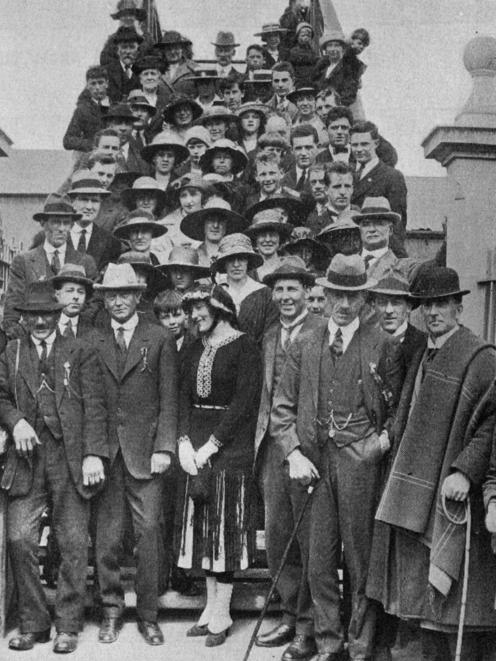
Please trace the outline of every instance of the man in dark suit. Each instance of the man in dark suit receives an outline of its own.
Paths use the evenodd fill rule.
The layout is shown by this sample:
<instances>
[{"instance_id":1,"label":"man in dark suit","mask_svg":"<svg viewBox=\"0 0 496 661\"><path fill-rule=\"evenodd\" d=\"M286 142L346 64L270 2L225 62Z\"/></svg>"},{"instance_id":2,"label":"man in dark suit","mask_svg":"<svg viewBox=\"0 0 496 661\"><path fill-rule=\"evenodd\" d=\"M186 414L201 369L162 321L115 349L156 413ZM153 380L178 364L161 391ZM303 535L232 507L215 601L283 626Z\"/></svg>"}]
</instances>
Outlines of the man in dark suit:
<instances>
[{"instance_id":1,"label":"man in dark suit","mask_svg":"<svg viewBox=\"0 0 496 661\"><path fill-rule=\"evenodd\" d=\"M103 458L108 457L106 430L106 414L101 374L94 350L56 332L61 305L57 300L50 282L30 283L24 300L16 309L22 314L28 335L20 340L10 342L0 360L0 421L10 432L12 440L1 485L9 492L8 543L17 592L19 616L19 634L10 640L9 647L16 650L29 650L36 644L50 639L50 617L40 576L37 555L41 517L50 500L52 510L52 523L61 557L55 606L55 624L57 633L54 643L54 651L60 653L72 652L77 648L78 632L83 628L88 546L89 499L93 487L104 480Z\"/></svg>"},{"instance_id":2,"label":"man in dark suit","mask_svg":"<svg viewBox=\"0 0 496 661\"><path fill-rule=\"evenodd\" d=\"M109 82L108 93L111 103L115 104L121 102L129 93L133 89L139 87L139 79L133 70L133 66L138 57L140 44L143 40L142 36L138 34L134 28L121 26L114 35L113 40L116 47L118 59L110 61L106 66Z\"/></svg>"},{"instance_id":3,"label":"man in dark suit","mask_svg":"<svg viewBox=\"0 0 496 661\"><path fill-rule=\"evenodd\" d=\"M126 506L130 506L135 538L137 570L136 581L138 629L149 645L163 644L163 635L157 623L160 555L160 524L163 475L170 467L171 455L175 453L178 400L177 362L175 340L158 325L149 323L135 313L141 293L147 285L139 283L131 264L108 265L102 285L95 285L103 294L105 306L110 316L110 325L93 341L99 356L108 401L110 464L106 484L96 503L96 561L103 612L99 635L99 642L112 643L117 639L122 623L124 595L120 579L120 552L126 517Z\"/></svg>"},{"instance_id":4,"label":"man in dark suit","mask_svg":"<svg viewBox=\"0 0 496 661\"><path fill-rule=\"evenodd\" d=\"M355 183L352 203L361 207L366 197L384 197L389 201L391 210L400 215L401 219L393 228L395 243L393 250L398 257L405 257L404 242L406 233L407 217L407 188L403 174L394 168L390 167L380 160L377 154L377 149L379 136L377 126L371 122L363 121L354 124L351 130L350 139L351 148L356 164Z\"/></svg>"},{"instance_id":5,"label":"man in dark suit","mask_svg":"<svg viewBox=\"0 0 496 661\"><path fill-rule=\"evenodd\" d=\"M120 139L120 151L118 155L119 164L123 170L131 172L137 172L143 175L149 174L150 168L141 156L142 144L132 135L136 119L129 106L125 102L111 107L105 117L105 123L106 127L117 131Z\"/></svg>"},{"instance_id":6,"label":"man in dark suit","mask_svg":"<svg viewBox=\"0 0 496 661\"><path fill-rule=\"evenodd\" d=\"M102 200L110 195L109 191L102 187L99 181L90 170L78 170L73 175L71 188L68 193L75 211L82 216L74 224L70 232L69 241L73 248L83 255L91 255L100 274L110 261L116 262L121 252L121 243L107 231L99 227L95 222L100 211Z\"/></svg>"},{"instance_id":7,"label":"man in dark suit","mask_svg":"<svg viewBox=\"0 0 496 661\"><path fill-rule=\"evenodd\" d=\"M339 658L344 649L344 634L340 616L340 593L338 575L342 541L352 596L351 622L347 631L350 659L371 659L375 624L375 610L365 596L365 589L375 509L379 497L383 462L390 445L388 430L391 424L396 394L399 390L400 369L395 358L395 343L381 329L361 325L359 315L367 291L373 283L367 277L364 263L358 255L338 255L333 258L325 277L316 280L326 291L330 313L329 322L325 321L310 335L297 339L292 345L275 395L269 428L281 453L281 462L287 462L291 481L306 486L320 478L313 495L310 530L309 581L314 610L315 637L318 650L317 661L328 661Z\"/></svg>"},{"instance_id":8,"label":"man in dark suit","mask_svg":"<svg viewBox=\"0 0 496 661\"><path fill-rule=\"evenodd\" d=\"M82 265L88 278L95 280L98 274L94 260L88 255L83 255L77 252L68 241L70 232L75 221L82 217L74 209L67 198L56 195L50 195L45 203L43 212L35 213L33 219L41 223L44 236L42 244L28 251L15 256L11 265L9 281L6 294L3 323L3 328L10 338L21 337L25 332L19 321L20 317L17 307L22 304L28 284L43 279L47 279L57 274L65 262Z\"/></svg>"},{"instance_id":9,"label":"man in dark suit","mask_svg":"<svg viewBox=\"0 0 496 661\"><path fill-rule=\"evenodd\" d=\"M295 159L295 165L293 165L281 180L281 186L295 190L300 193L306 193L311 194L311 190L308 179L308 169L314 162L317 151L318 139L318 135L316 129L310 125L300 125L291 130L290 138L292 151Z\"/></svg>"},{"instance_id":10,"label":"man in dark suit","mask_svg":"<svg viewBox=\"0 0 496 661\"><path fill-rule=\"evenodd\" d=\"M86 277L84 268L80 265L65 263L57 275L51 279L57 299L63 306L58 320L58 331L63 337L80 338L88 336L93 330L93 325L85 318L80 315L93 291L93 281Z\"/></svg>"},{"instance_id":11,"label":"man in dark suit","mask_svg":"<svg viewBox=\"0 0 496 661\"><path fill-rule=\"evenodd\" d=\"M264 379L255 439L256 465L258 480L265 504L265 523L267 556L270 573L274 576L279 565L304 497L304 491L290 481L283 465L283 455L268 430L273 396L282 373L290 347L297 338L306 337L322 322L308 311L306 307L306 295L315 278L306 270L303 260L295 256L287 256L275 271L263 280L273 289L273 298L279 309L279 323L271 326L263 341ZM275 647L290 643L283 655L284 660L307 658L315 653L312 607L307 577L308 543L310 518L308 510L299 530L299 535L278 582L278 590L281 597L282 618L280 623L270 631L258 636L256 644L263 647Z\"/></svg>"}]
</instances>

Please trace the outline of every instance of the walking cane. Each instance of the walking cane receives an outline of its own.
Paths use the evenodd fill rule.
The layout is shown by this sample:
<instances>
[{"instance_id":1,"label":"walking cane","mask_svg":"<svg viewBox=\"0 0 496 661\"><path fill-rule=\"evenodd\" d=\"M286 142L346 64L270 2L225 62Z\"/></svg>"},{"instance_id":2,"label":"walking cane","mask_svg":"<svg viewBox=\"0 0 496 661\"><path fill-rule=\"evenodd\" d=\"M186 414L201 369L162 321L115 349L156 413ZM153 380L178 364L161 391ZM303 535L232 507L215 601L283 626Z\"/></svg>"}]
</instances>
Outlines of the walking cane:
<instances>
[{"instance_id":1,"label":"walking cane","mask_svg":"<svg viewBox=\"0 0 496 661\"><path fill-rule=\"evenodd\" d=\"M468 496L465 502L465 516L462 518L455 518L447 512L446 498L443 496L442 504L445 515L450 522L456 525L462 525L466 524L466 532L464 558L464 569L460 613L458 625L457 637L455 653L455 661L461 661L461 655L463 639L463 632L465 620L467 598L469 570L470 548L471 526L471 514L470 499Z\"/></svg>"},{"instance_id":2,"label":"walking cane","mask_svg":"<svg viewBox=\"0 0 496 661\"><path fill-rule=\"evenodd\" d=\"M308 486L305 498L300 510L295 524L289 540L286 546L278 569L273 579L263 607L256 624L248 645L243 661L248 661L252 649L260 628L268 609L269 604L274 593L281 574L285 566L290 549L295 539L305 511L314 490L315 485L313 482Z\"/></svg>"}]
</instances>

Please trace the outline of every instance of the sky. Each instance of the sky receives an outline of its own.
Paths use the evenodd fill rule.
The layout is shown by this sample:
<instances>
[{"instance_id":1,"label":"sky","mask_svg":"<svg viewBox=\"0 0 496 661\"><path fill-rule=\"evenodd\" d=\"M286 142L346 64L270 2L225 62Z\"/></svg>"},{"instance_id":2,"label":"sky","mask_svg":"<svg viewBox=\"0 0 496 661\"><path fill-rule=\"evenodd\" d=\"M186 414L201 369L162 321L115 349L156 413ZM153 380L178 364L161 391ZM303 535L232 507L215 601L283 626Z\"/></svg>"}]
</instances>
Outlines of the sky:
<instances>
[{"instance_id":1,"label":"sky","mask_svg":"<svg viewBox=\"0 0 496 661\"><path fill-rule=\"evenodd\" d=\"M399 167L407 175L441 175L445 172L436 162L424 160L420 143L435 125L451 123L468 97L471 89L471 80L462 63L463 48L475 34L496 34L496 0L335 0L334 5L346 35L357 27L365 27L371 32L372 44L362 56L368 67L363 77L362 98L367 117L378 124L382 134L395 145L399 153ZM99 53L107 35L115 30L115 23L109 16L116 1L102 0L0 0L2 20L0 24L0 88L3 92L0 107L0 128L8 134L17 148L61 148L63 136L83 84L86 67L98 61ZM200 58L213 57L213 40L218 30L232 30L241 45L237 55L243 58L246 46L256 40L253 36L264 22L278 21L288 0L156 0L163 29L176 29L193 39L195 55Z\"/></svg>"}]
</instances>

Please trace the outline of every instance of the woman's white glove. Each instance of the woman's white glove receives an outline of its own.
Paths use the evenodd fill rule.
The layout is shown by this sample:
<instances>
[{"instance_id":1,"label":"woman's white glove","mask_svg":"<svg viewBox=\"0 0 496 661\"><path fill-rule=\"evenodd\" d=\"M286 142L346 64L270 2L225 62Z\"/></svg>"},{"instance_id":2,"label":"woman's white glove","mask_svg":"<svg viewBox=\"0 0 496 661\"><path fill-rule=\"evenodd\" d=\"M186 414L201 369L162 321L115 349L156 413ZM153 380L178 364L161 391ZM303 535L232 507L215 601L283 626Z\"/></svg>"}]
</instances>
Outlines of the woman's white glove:
<instances>
[{"instance_id":1,"label":"woman's white glove","mask_svg":"<svg viewBox=\"0 0 496 661\"><path fill-rule=\"evenodd\" d=\"M195 458L197 468L200 469L204 467L209 461L210 457L219 451L219 448L210 438L205 444L200 447L196 454L196 460Z\"/></svg>"},{"instance_id":2,"label":"woman's white glove","mask_svg":"<svg viewBox=\"0 0 496 661\"><path fill-rule=\"evenodd\" d=\"M184 471L190 475L198 475L198 471L195 459L196 454L189 437L182 437L178 442L178 456L181 467Z\"/></svg>"}]
</instances>

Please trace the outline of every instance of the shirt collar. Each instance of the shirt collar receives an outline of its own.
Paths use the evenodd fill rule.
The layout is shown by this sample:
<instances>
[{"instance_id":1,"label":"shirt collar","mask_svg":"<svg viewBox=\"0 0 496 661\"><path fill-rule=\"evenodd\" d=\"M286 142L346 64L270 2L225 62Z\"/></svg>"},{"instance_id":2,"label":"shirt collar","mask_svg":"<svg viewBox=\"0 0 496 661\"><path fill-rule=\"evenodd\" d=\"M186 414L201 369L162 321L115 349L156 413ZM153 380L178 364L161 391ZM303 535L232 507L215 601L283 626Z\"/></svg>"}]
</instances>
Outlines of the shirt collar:
<instances>
[{"instance_id":1,"label":"shirt collar","mask_svg":"<svg viewBox=\"0 0 496 661\"><path fill-rule=\"evenodd\" d=\"M379 161L379 159L376 155L375 157L371 159L368 163L366 163L362 171L361 172L361 178L362 178L378 165Z\"/></svg>"},{"instance_id":2,"label":"shirt collar","mask_svg":"<svg viewBox=\"0 0 496 661\"><path fill-rule=\"evenodd\" d=\"M137 326L139 322L139 318L137 313L135 312L133 316L129 319L126 322L122 323L118 321L111 317L111 326L114 331L122 327L126 331L133 331Z\"/></svg>"},{"instance_id":3,"label":"shirt collar","mask_svg":"<svg viewBox=\"0 0 496 661\"><path fill-rule=\"evenodd\" d=\"M58 326L65 327L69 322L73 328L73 329L77 329L79 317L79 315L77 315L73 317L68 317L63 311L60 316L58 324L60 325Z\"/></svg>"},{"instance_id":4,"label":"shirt collar","mask_svg":"<svg viewBox=\"0 0 496 661\"><path fill-rule=\"evenodd\" d=\"M43 341L46 343L47 347L48 354L55 340L56 336L56 332L54 331ZM31 334L31 339L33 343L36 347L40 347L42 340L40 340L32 335Z\"/></svg>"},{"instance_id":5,"label":"shirt collar","mask_svg":"<svg viewBox=\"0 0 496 661\"><path fill-rule=\"evenodd\" d=\"M91 235L94 224L92 220L86 227L81 227L78 223L74 223L74 225L72 229L71 230L71 234L80 234L84 228L85 232L86 230L86 236L88 240Z\"/></svg>"},{"instance_id":6,"label":"shirt collar","mask_svg":"<svg viewBox=\"0 0 496 661\"><path fill-rule=\"evenodd\" d=\"M396 330L393 334L393 337L395 337L399 338L401 342L404 340L404 337L407 330L408 325L408 321L406 319Z\"/></svg>"},{"instance_id":7,"label":"shirt collar","mask_svg":"<svg viewBox=\"0 0 496 661\"><path fill-rule=\"evenodd\" d=\"M331 317L328 322L329 338L329 345L332 345L338 328L340 329L342 334L343 340L343 351L345 351L359 327L359 317L356 317L351 323L346 326L338 326Z\"/></svg>"},{"instance_id":8,"label":"shirt collar","mask_svg":"<svg viewBox=\"0 0 496 661\"><path fill-rule=\"evenodd\" d=\"M284 323L281 318L280 321L282 328L289 331L304 323L303 322L308 315L308 309L305 309L300 315L291 322L289 323Z\"/></svg>"},{"instance_id":9,"label":"shirt collar","mask_svg":"<svg viewBox=\"0 0 496 661\"><path fill-rule=\"evenodd\" d=\"M56 247L51 244L45 239L44 243L43 244L43 248L48 255L52 255L57 249L59 256L65 256L66 248L67 244L65 243L58 247Z\"/></svg>"},{"instance_id":10,"label":"shirt collar","mask_svg":"<svg viewBox=\"0 0 496 661\"><path fill-rule=\"evenodd\" d=\"M361 257L364 258L369 255L375 259L377 260L384 256L387 252L388 252L389 248L388 246L382 248L374 250L370 250L363 248L362 250Z\"/></svg>"},{"instance_id":11,"label":"shirt collar","mask_svg":"<svg viewBox=\"0 0 496 661\"><path fill-rule=\"evenodd\" d=\"M443 335L432 339L431 335L428 336L427 345L427 349L441 349L450 337L460 329L458 323L455 327Z\"/></svg>"}]
</instances>

